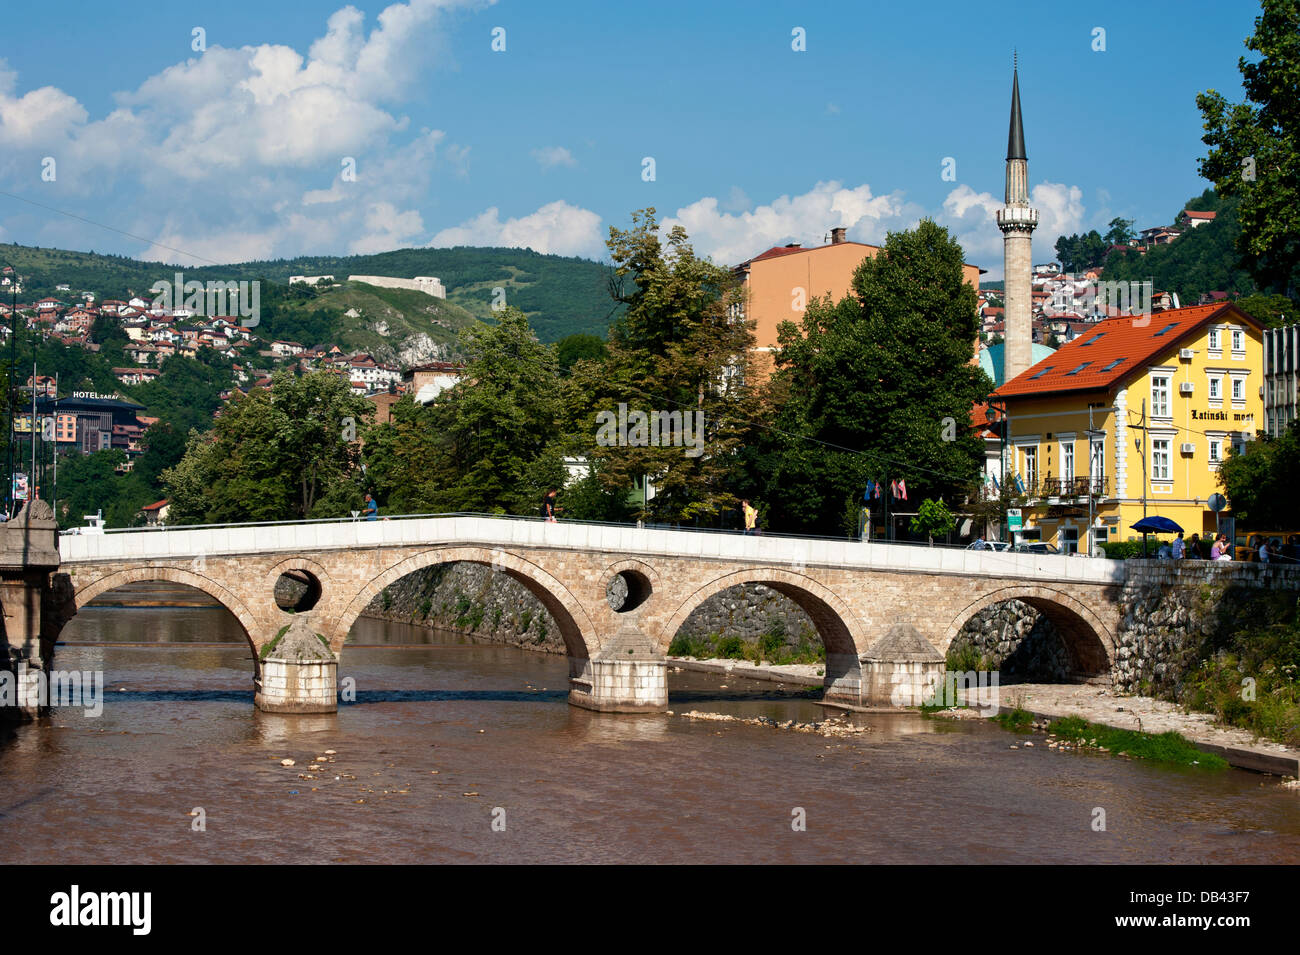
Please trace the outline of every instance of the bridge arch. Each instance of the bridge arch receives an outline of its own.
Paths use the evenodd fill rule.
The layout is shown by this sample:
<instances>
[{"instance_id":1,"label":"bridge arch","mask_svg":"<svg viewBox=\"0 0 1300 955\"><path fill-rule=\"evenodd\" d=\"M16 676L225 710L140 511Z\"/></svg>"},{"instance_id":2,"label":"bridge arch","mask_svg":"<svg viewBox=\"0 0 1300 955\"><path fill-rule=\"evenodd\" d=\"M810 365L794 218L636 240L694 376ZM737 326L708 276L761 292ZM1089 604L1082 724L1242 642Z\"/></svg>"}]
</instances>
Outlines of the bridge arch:
<instances>
[{"instance_id":1,"label":"bridge arch","mask_svg":"<svg viewBox=\"0 0 1300 955\"><path fill-rule=\"evenodd\" d=\"M1060 635L1077 675L1085 677L1101 676L1109 672L1113 664L1116 642L1115 635L1098 614L1086 604L1065 592L1048 587L1028 585L1013 585L996 590L977 599L961 610L948 626L940 642L939 651L946 655L952 643L968 621L980 611L995 604L1016 600L1034 608L1050 621Z\"/></svg>"},{"instance_id":2,"label":"bridge arch","mask_svg":"<svg viewBox=\"0 0 1300 955\"><path fill-rule=\"evenodd\" d=\"M762 584L793 600L812 620L825 646L827 654L840 654L858 656L866 651L868 642L856 616L839 596L814 579L794 572L768 567L757 567L734 572L705 583L687 596L672 615L657 637L658 644L665 653L677 632L694 610L710 597L730 588L751 583Z\"/></svg>"},{"instance_id":3,"label":"bridge arch","mask_svg":"<svg viewBox=\"0 0 1300 955\"><path fill-rule=\"evenodd\" d=\"M518 555L498 549L453 546L427 550L401 560L365 583L338 617L331 646L338 654L352 626L365 607L389 585L410 574L434 565L459 562L478 563L507 574L524 585L550 612L556 623L570 657L588 658L595 649L596 629L584 607L566 586L538 565Z\"/></svg>"},{"instance_id":4,"label":"bridge arch","mask_svg":"<svg viewBox=\"0 0 1300 955\"><path fill-rule=\"evenodd\" d=\"M257 618L241 599L220 583L204 575L189 570L161 565L146 565L108 574L82 585L73 577L75 610L79 611L97 596L130 583L164 581L190 586L211 596L237 619L257 660L257 645L255 636L260 634Z\"/></svg>"}]
</instances>

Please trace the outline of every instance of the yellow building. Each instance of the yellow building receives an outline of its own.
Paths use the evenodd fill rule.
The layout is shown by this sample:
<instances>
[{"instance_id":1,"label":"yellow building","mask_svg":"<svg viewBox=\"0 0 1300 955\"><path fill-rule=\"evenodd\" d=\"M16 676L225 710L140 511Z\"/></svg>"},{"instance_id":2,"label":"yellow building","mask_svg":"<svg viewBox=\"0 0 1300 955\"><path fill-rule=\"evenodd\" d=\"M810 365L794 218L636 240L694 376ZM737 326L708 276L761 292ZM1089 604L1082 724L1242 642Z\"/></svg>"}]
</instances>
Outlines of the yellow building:
<instances>
[{"instance_id":1,"label":"yellow building","mask_svg":"<svg viewBox=\"0 0 1300 955\"><path fill-rule=\"evenodd\" d=\"M1215 533L1217 519L1206 501L1221 489L1217 484L1219 462L1254 436L1263 419L1263 349L1261 324L1231 304L1215 304L1105 320L997 390L1009 417L1005 472L1031 499L1024 511L1025 539L1042 539L1067 552L1096 550L1095 544L1141 536L1129 527L1145 515L1168 517L1184 528L1187 537Z\"/></svg>"}]
</instances>

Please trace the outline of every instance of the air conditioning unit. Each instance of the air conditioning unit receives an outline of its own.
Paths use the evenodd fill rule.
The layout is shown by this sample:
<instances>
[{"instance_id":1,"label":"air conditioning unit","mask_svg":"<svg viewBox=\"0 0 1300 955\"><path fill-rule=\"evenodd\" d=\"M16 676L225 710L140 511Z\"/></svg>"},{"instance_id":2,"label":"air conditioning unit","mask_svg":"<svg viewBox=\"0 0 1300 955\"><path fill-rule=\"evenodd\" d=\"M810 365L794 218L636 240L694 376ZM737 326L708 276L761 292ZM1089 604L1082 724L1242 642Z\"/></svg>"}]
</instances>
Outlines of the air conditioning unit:
<instances>
[{"instance_id":1,"label":"air conditioning unit","mask_svg":"<svg viewBox=\"0 0 1300 955\"><path fill-rule=\"evenodd\" d=\"M1195 353L1193 349L1189 348L1180 349L1179 356L1181 360L1192 360Z\"/></svg>"},{"instance_id":2,"label":"air conditioning unit","mask_svg":"<svg viewBox=\"0 0 1300 955\"><path fill-rule=\"evenodd\" d=\"M1190 382L1180 383L1180 394L1185 395L1191 395L1194 391L1194 383Z\"/></svg>"},{"instance_id":3,"label":"air conditioning unit","mask_svg":"<svg viewBox=\"0 0 1300 955\"><path fill-rule=\"evenodd\" d=\"M1194 454L1195 450L1195 444L1191 442L1185 442L1181 444L1180 449L1181 453L1186 454Z\"/></svg>"}]
</instances>

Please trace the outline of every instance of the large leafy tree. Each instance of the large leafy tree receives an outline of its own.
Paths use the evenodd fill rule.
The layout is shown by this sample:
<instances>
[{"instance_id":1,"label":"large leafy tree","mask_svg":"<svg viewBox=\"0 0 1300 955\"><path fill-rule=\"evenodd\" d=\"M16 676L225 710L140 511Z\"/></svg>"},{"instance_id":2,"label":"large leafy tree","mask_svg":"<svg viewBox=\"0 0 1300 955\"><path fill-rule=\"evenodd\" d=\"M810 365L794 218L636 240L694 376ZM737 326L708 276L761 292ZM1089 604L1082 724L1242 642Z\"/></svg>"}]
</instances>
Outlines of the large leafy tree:
<instances>
[{"instance_id":1,"label":"large leafy tree","mask_svg":"<svg viewBox=\"0 0 1300 955\"><path fill-rule=\"evenodd\" d=\"M608 245L615 270L612 292L625 311L610 331L607 356L603 362L578 362L571 378L573 448L593 462L598 481L611 493L628 491L648 478L656 493L638 509L639 518L672 523L709 520L736 503L742 451L758 408L750 364L753 333L740 308L738 282L729 270L697 257L683 228L677 225L662 236L653 207L634 213L630 230L611 229ZM611 416L622 416L625 408L628 439L609 440L614 430L608 426ZM648 428L639 441L634 414L640 412L660 426L657 438Z\"/></svg>"},{"instance_id":2,"label":"large leafy tree","mask_svg":"<svg viewBox=\"0 0 1300 955\"><path fill-rule=\"evenodd\" d=\"M975 290L962 278L963 251L945 229L927 220L911 231L890 233L881 251L858 266L851 293L833 305L828 299L810 304L800 327L788 322L781 327L778 369L769 384L768 397L778 412L757 459L770 527L833 534L846 530L845 513L855 513L867 480L905 479L909 501L960 493L979 471L983 448L969 430L971 407L990 392L993 382L971 361L978 333Z\"/></svg>"},{"instance_id":3,"label":"large leafy tree","mask_svg":"<svg viewBox=\"0 0 1300 955\"><path fill-rule=\"evenodd\" d=\"M1200 164L1200 174L1213 182L1224 197L1240 197L1238 213L1241 227L1238 248L1257 282L1266 290L1296 297L1300 292L1300 0L1262 0L1262 14L1255 20L1255 33L1244 42L1248 50L1260 55L1256 61L1238 60L1247 101L1233 105L1213 88L1196 96L1204 122L1203 142L1211 148Z\"/></svg>"},{"instance_id":4,"label":"large leafy tree","mask_svg":"<svg viewBox=\"0 0 1300 955\"><path fill-rule=\"evenodd\" d=\"M461 335L461 349L468 356L463 380L443 393L429 406L428 423L437 441L426 496L434 510L497 513L537 513L546 490L561 487L565 474L558 446L558 430L561 407L560 384L554 346L540 344L523 313L511 307L499 312L496 326L473 326Z\"/></svg>"},{"instance_id":5,"label":"large leafy tree","mask_svg":"<svg viewBox=\"0 0 1300 955\"><path fill-rule=\"evenodd\" d=\"M297 377L283 370L273 377L271 389L255 389L227 404L209 436L192 435L184 457L177 465L163 472L176 523L207 522L212 523L342 516L359 504L361 493L356 479L360 454L355 439L374 409L368 401L352 394L346 378L326 371Z\"/></svg>"},{"instance_id":6,"label":"large leafy tree","mask_svg":"<svg viewBox=\"0 0 1300 955\"><path fill-rule=\"evenodd\" d=\"M1230 455L1220 467L1219 482L1224 489L1234 514L1247 528L1264 531L1289 531L1300 529L1300 500L1294 492L1295 477L1300 471L1300 418L1287 431L1275 437L1247 443L1245 453Z\"/></svg>"}]
</instances>

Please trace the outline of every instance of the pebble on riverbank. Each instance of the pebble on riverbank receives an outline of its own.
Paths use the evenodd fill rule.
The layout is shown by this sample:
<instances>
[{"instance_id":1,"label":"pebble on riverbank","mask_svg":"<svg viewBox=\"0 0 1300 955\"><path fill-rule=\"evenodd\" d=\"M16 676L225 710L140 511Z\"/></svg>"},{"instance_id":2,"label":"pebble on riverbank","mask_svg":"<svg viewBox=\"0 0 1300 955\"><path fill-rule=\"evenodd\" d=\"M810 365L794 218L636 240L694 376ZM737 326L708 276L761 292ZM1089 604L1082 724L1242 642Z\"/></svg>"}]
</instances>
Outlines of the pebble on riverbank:
<instances>
[{"instance_id":1,"label":"pebble on riverbank","mask_svg":"<svg viewBox=\"0 0 1300 955\"><path fill-rule=\"evenodd\" d=\"M853 724L836 720L812 722L781 721L766 717L755 717L743 718L725 714L697 711L690 711L680 715L686 719L731 722L762 726L808 733L818 733L826 737L839 737L852 736L872 731L870 726Z\"/></svg>"}]
</instances>

